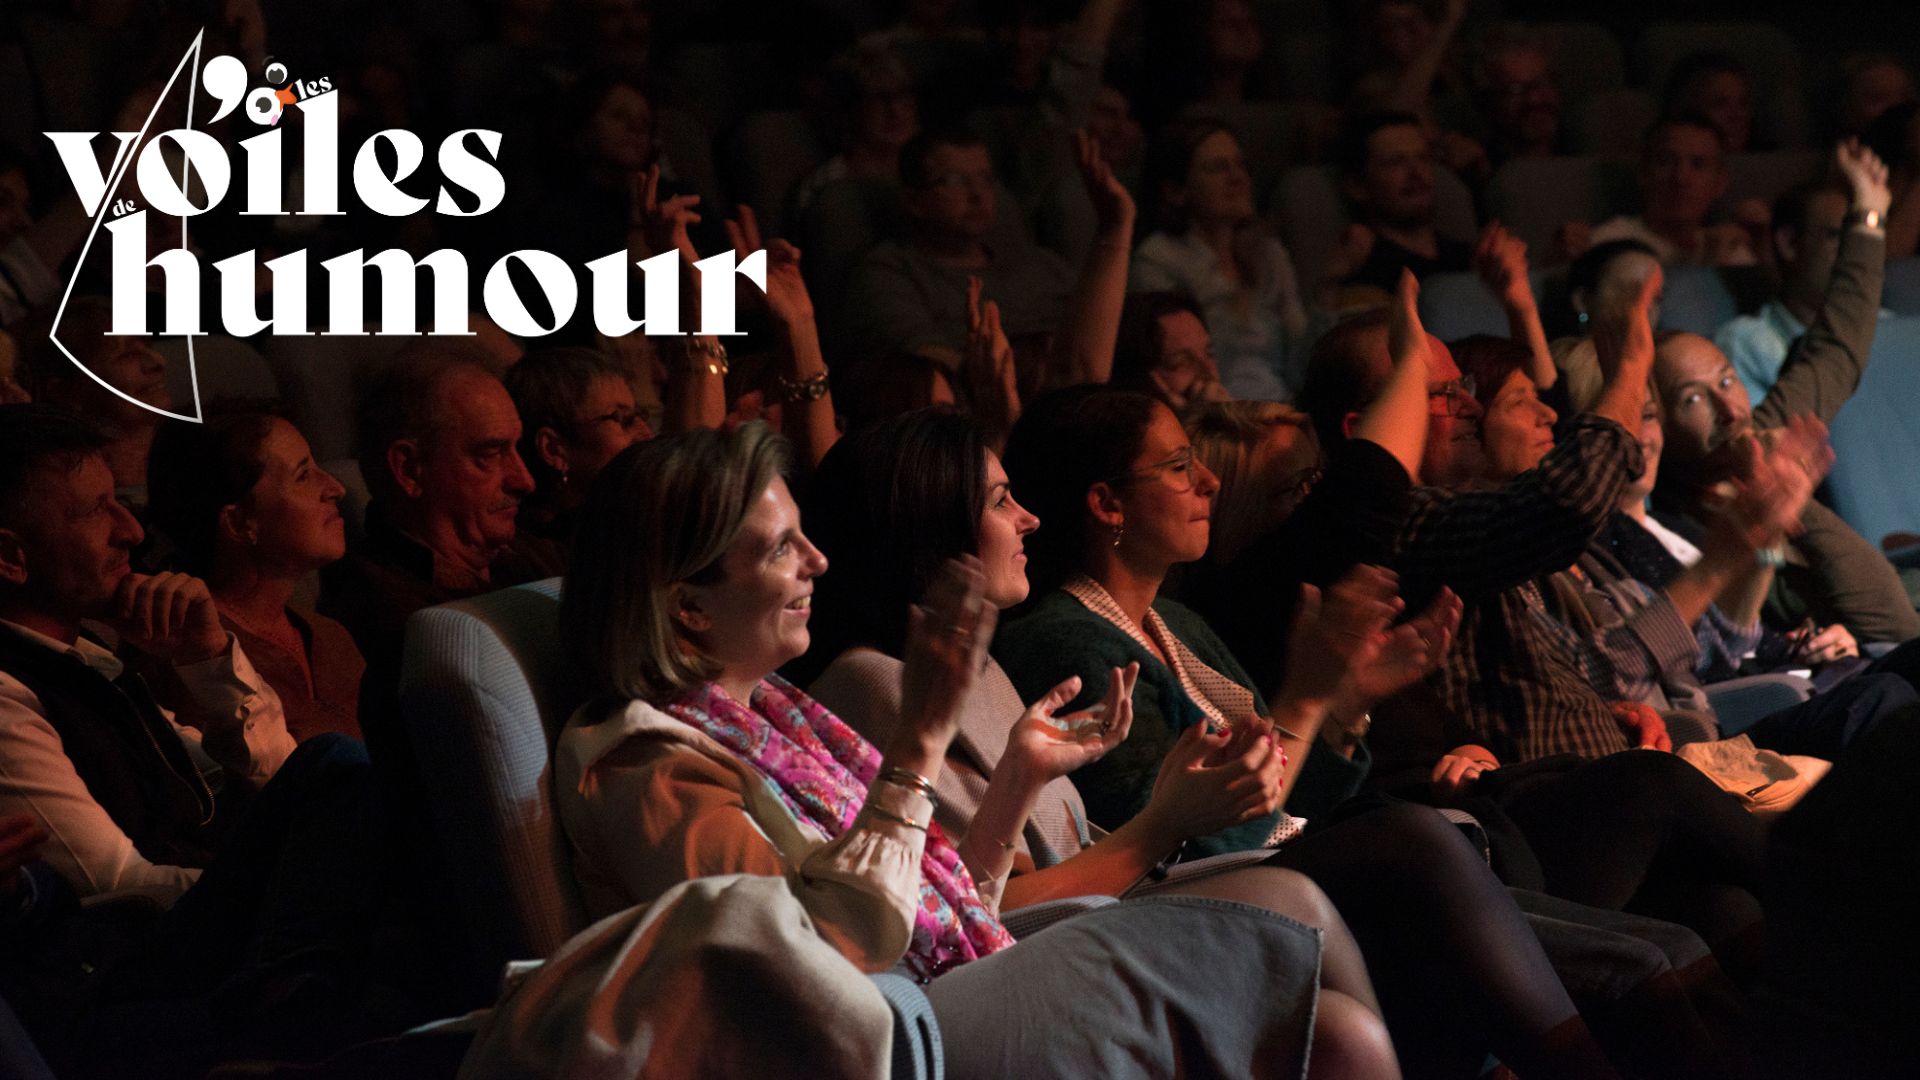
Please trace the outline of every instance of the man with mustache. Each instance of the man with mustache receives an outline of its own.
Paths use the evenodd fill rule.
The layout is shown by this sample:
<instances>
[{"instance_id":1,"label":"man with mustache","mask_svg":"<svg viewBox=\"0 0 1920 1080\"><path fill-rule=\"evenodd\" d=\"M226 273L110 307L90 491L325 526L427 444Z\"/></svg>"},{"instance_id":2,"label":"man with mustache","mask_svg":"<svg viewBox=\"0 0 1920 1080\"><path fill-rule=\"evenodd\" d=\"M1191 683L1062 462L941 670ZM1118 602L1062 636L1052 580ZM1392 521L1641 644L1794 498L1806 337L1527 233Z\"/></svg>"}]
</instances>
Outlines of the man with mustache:
<instances>
[{"instance_id":1,"label":"man with mustache","mask_svg":"<svg viewBox=\"0 0 1920 1080\"><path fill-rule=\"evenodd\" d=\"M1774 384L1756 406L1734 365L1710 340L1681 332L1660 338L1653 377L1663 407L1664 459L1653 507L1663 522L1691 540L1699 537L1704 505L1745 454L1749 439L1764 442L1790 417L1807 414L1829 424L1855 390L1867 362L1877 322L1885 258L1886 169L1870 151L1850 142L1838 150L1835 160L1853 195L1838 254L1818 317L1793 347ZM1844 623L1861 642L1901 642L1920 635L1920 620L1890 563L1868 542L1825 506L1810 502L1799 520L1804 531L1787 545L1779 576L1800 605L1821 624ZM1798 622L1800 615L1771 603L1772 621Z\"/></svg>"}]
</instances>

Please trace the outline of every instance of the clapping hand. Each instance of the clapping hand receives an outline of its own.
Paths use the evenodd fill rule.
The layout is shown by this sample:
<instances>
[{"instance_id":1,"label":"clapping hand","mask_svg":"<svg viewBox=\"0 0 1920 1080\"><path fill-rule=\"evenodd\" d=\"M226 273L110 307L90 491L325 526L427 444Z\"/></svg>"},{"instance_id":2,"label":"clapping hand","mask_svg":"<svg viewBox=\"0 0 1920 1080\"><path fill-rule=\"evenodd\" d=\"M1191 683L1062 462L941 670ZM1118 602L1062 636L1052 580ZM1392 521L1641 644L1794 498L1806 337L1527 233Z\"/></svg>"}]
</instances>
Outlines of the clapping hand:
<instances>
[{"instance_id":1,"label":"clapping hand","mask_svg":"<svg viewBox=\"0 0 1920 1080\"><path fill-rule=\"evenodd\" d=\"M1056 717L1055 712L1079 695L1082 680L1077 676L1067 679L1029 707L1011 731L1001 766L1020 768L1036 779L1047 781L1069 774L1100 758L1128 737L1133 717L1132 694L1139 671L1139 663L1130 663L1124 668L1112 668L1107 694L1101 703L1078 713Z\"/></svg>"},{"instance_id":2,"label":"clapping hand","mask_svg":"<svg viewBox=\"0 0 1920 1080\"><path fill-rule=\"evenodd\" d=\"M1305 586L1288 643L1286 674L1281 694L1297 702L1331 703L1355 672L1373 666L1388 641L1387 629L1405 606L1397 595L1398 578L1390 569L1364 565L1354 568L1324 593L1311 585Z\"/></svg>"},{"instance_id":3,"label":"clapping hand","mask_svg":"<svg viewBox=\"0 0 1920 1080\"><path fill-rule=\"evenodd\" d=\"M968 334L962 361L962 379L969 401L983 428L991 432L1006 432L1019 417L1020 405L1015 351L1005 333L997 303L982 299L982 280L970 275L967 290Z\"/></svg>"},{"instance_id":4,"label":"clapping hand","mask_svg":"<svg viewBox=\"0 0 1920 1080\"><path fill-rule=\"evenodd\" d=\"M698 195L672 196L663 203L659 199L660 167L656 164L631 176L629 191L630 200L629 213L630 223L640 231L642 242L650 254L656 255L669 251L678 251L689 266L701 258L689 237L688 229L703 219L695 209L701 201Z\"/></svg>"},{"instance_id":5,"label":"clapping hand","mask_svg":"<svg viewBox=\"0 0 1920 1080\"><path fill-rule=\"evenodd\" d=\"M1207 723L1196 724L1185 730L1161 764L1148 805L1142 813L1156 824L1165 838L1174 842L1211 833L1272 813L1283 804L1286 755L1269 725L1250 718L1237 723L1231 731L1212 730Z\"/></svg>"},{"instance_id":6,"label":"clapping hand","mask_svg":"<svg viewBox=\"0 0 1920 1080\"><path fill-rule=\"evenodd\" d=\"M1509 309L1517 307L1532 308L1535 303L1528 275L1527 245L1496 221L1489 224L1477 242L1473 258L1475 271L1486 286Z\"/></svg>"},{"instance_id":7,"label":"clapping hand","mask_svg":"<svg viewBox=\"0 0 1920 1080\"><path fill-rule=\"evenodd\" d=\"M1463 601L1449 589L1444 588L1420 614L1391 630L1372 663L1354 669L1342 694L1342 714L1362 712L1418 682L1436 669L1448 653L1464 610Z\"/></svg>"},{"instance_id":8,"label":"clapping hand","mask_svg":"<svg viewBox=\"0 0 1920 1080\"><path fill-rule=\"evenodd\" d=\"M1119 180L1102 154L1099 141L1083 129L1073 132L1074 155L1086 190L1096 212L1096 219L1102 232L1119 235L1124 239L1130 239L1136 211L1134 200L1125 185Z\"/></svg>"},{"instance_id":9,"label":"clapping hand","mask_svg":"<svg viewBox=\"0 0 1920 1080\"><path fill-rule=\"evenodd\" d=\"M997 609L984 598L985 578L980 561L971 555L949 561L930 588L926 603L910 609L906 640L902 694L902 730L916 733L924 750L941 757L953 736L962 704L983 665L997 618Z\"/></svg>"}]
</instances>

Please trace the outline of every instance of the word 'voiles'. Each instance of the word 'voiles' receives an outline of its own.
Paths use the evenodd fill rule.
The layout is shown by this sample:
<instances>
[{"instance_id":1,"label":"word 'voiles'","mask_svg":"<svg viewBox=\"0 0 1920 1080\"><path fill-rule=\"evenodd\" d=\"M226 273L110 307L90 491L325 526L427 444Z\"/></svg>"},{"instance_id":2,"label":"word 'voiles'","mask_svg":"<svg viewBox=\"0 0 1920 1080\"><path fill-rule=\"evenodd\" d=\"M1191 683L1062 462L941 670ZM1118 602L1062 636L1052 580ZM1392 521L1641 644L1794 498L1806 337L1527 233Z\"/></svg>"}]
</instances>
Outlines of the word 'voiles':
<instances>
[{"instance_id":1,"label":"word 'voiles'","mask_svg":"<svg viewBox=\"0 0 1920 1080\"><path fill-rule=\"evenodd\" d=\"M220 282L220 315L228 334L366 336L363 298L368 270L380 274L381 335L417 335L416 285L422 269L433 275L433 335L469 335L470 268L463 253L445 247L417 259L397 248L368 255L357 249L319 262L328 279L326 329L310 330L307 251L301 249L265 261L272 283L269 315L258 314L257 252L243 252L212 263ZM597 331L612 338L642 330L651 335L735 335L734 273L766 290L766 253L757 251L740 260L729 250L700 261L700 328L693 332L680 329L679 254L671 251L634 262L623 249L586 263ZM409 194L400 187L424 163L426 148L418 135L400 128L377 132L359 146L350 169L354 192L368 211L394 218L428 211L452 217L477 217L497 209L506 198L506 181L497 164L503 136L497 131L469 127L445 136L435 158L443 182L432 199ZM208 332L200 326L202 270L198 256L184 247L148 256L148 209L117 199L104 226L111 237L112 331L116 335L196 335ZM328 89L288 103L302 113L303 198L297 211L283 207L283 127L242 139L245 216L340 216L338 95ZM234 185L234 166L225 146L205 131L183 128L159 132L126 164L149 208L172 217L190 219L220 206ZM580 283L571 265L545 250L523 249L506 253L487 270L480 294L487 316L510 333L528 338L551 334L571 320L580 303ZM100 212L113 176L139 135L112 131L117 143L111 164L104 171L92 148L100 132L47 132L89 216ZM521 297L509 268L516 262L531 274L552 312L551 326L534 315ZM159 269L165 284L164 327L148 327L148 269ZM630 316L629 263L643 274L641 319ZM391 171L379 159L382 144L393 152ZM470 196L473 208L463 207L450 188Z\"/></svg>"}]
</instances>

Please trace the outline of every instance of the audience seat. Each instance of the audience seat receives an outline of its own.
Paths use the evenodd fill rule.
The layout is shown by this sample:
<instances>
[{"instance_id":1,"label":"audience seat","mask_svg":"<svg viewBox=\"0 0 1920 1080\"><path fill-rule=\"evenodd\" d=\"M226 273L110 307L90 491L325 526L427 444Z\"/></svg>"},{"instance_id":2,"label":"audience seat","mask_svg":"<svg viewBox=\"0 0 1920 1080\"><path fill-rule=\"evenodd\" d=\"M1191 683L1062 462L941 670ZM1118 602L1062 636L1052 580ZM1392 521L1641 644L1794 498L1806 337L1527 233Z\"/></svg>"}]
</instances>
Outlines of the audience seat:
<instances>
[{"instance_id":1,"label":"audience seat","mask_svg":"<svg viewBox=\"0 0 1920 1080\"><path fill-rule=\"evenodd\" d=\"M1722 271L1715 268L1697 267L1669 267L1666 272L1658 329L1690 332L1711 338L1715 331L1738 314L1740 309Z\"/></svg>"},{"instance_id":2,"label":"audience seat","mask_svg":"<svg viewBox=\"0 0 1920 1080\"><path fill-rule=\"evenodd\" d=\"M560 579L549 579L418 612L409 622L400 683L402 704L446 861L463 870L460 901L475 943L476 977L492 981L508 961L547 956L588 924L584 903L569 873L566 843L556 817L551 792L550 748L571 712L580 704L579 684L560 642L557 625ZM935 1022L923 993L911 981L892 974L873 977L895 1011L894 1077L937 1080L943 1071Z\"/></svg>"},{"instance_id":3,"label":"audience seat","mask_svg":"<svg viewBox=\"0 0 1920 1080\"><path fill-rule=\"evenodd\" d=\"M1309 29L1268 36L1266 53L1258 64L1263 81L1291 99L1334 103L1339 100L1339 83L1335 57L1339 55L1337 35L1332 31Z\"/></svg>"},{"instance_id":4,"label":"audience seat","mask_svg":"<svg viewBox=\"0 0 1920 1080\"><path fill-rule=\"evenodd\" d=\"M1542 37L1548 50L1557 83L1567 104L1573 106L1594 95L1620 89L1626 85L1626 63L1621 43L1612 31L1598 23L1579 21L1557 21L1531 24L1530 28Z\"/></svg>"},{"instance_id":5,"label":"audience seat","mask_svg":"<svg viewBox=\"0 0 1920 1080\"><path fill-rule=\"evenodd\" d=\"M1812 684L1806 678L1780 673L1736 678L1708 685L1706 691L1718 723L1719 733L1705 733L1706 738L1730 738L1745 731L1766 716L1808 700L1812 694ZM1682 741L1676 734L1675 745L1680 745ZM1687 741L1699 741L1690 737Z\"/></svg>"},{"instance_id":6,"label":"audience seat","mask_svg":"<svg viewBox=\"0 0 1920 1080\"><path fill-rule=\"evenodd\" d=\"M1806 149L1729 155L1726 160L1729 177L1729 186L1726 201L1729 206L1749 198L1758 199L1770 207L1777 197L1800 183L1816 178L1827 164L1830 154Z\"/></svg>"},{"instance_id":7,"label":"audience seat","mask_svg":"<svg viewBox=\"0 0 1920 1080\"><path fill-rule=\"evenodd\" d=\"M761 41L736 42L690 42L680 45L665 64L668 81L674 90L673 103L691 111L706 131L727 131L750 103L767 99L763 91L772 84L773 43Z\"/></svg>"},{"instance_id":8,"label":"audience seat","mask_svg":"<svg viewBox=\"0 0 1920 1080\"><path fill-rule=\"evenodd\" d=\"M1338 167L1330 165L1293 167L1282 174L1271 201L1270 217L1274 219L1303 284L1318 281L1324 262L1350 221L1345 200L1340 193ZM1435 168L1436 226L1441 235L1471 242L1479 232L1471 192L1455 173L1447 169Z\"/></svg>"},{"instance_id":9,"label":"audience seat","mask_svg":"<svg viewBox=\"0 0 1920 1080\"><path fill-rule=\"evenodd\" d=\"M201 409L220 401L243 401L257 403L276 403L280 397L280 388L273 372L261 354L245 341L221 334L195 336L192 347L193 363L189 364L186 337L155 338L152 343L155 350L167 358L167 383L174 402L173 411L188 415L193 414L195 397L192 382L198 381Z\"/></svg>"},{"instance_id":10,"label":"audience seat","mask_svg":"<svg viewBox=\"0 0 1920 1080\"><path fill-rule=\"evenodd\" d=\"M311 445L316 460L327 461L352 457L356 452L355 403L354 385L362 374L388 358L414 338L399 336L332 337L317 334L299 337L268 337L263 342L264 355L279 387L283 403Z\"/></svg>"},{"instance_id":11,"label":"audience seat","mask_svg":"<svg viewBox=\"0 0 1920 1080\"><path fill-rule=\"evenodd\" d=\"M1632 163L1589 156L1536 159L1519 159L1507 162L1496 171L1487 189L1490 214L1527 243L1536 261L1544 261L1555 248L1555 241L1561 226L1573 220L1597 224L1621 212L1633 202Z\"/></svg>"},{"instance_id":12,"label":"audience seat","mask_svg":"<svg viewBox=\"0 0 1920 1080\"><path fill-rule=\"evenodd\" d=\"M1878 548L1883 537L1892 532L1920 533L1920 441L1920 326L1920 316L1882 319L1877 329L1867 369L1857 391L1838 414L1830 429L1837 460L1826 481L1825 494L1835 511Z\"/></svg>"},{"instance_id":13,"label":"audience seat","mask_svg":"<svg viewBox=\"0 0 1920 1080\"><path fill-rule=\"evenodd\" d=\"M786 235L785 215L794 190L830 153L819 141L803 109L756 111L742 118L728 145L723 164L727 188L737 200L753 208L766 235Z\"/></svg>"},{"instance_id":14,"label":"audience seat","mask_svg":"<svg viewBox=\"0 0 1920 1080\"><path fill-rule=\"evenodd\" d=\"M1421 281L1419 304L1421 320L1428 331L1443 341L1451 342L1482 333L1506 338L1510 334L1508 320L1499 301L1473 273L1434 274Z\"/></svg>"},{"instance_id":15,"label":"audience seat","mask_svg":"<svg viewBox=\"0 0 1920 1080\"><path fill-rule=\"evenodd\" d=\"M1899 315L1920 315L1920 257L1910 257L1889 262L1887 266L1882 299L1883 307Z\"/></svg>"},{"instance_id":16,"label":"audience seat","mask_svg":"<svg viewBox=\"0 0 1920 1080\"><path fill-rule=\"evenodd\" d=\"M1659 101L1651 94L1641 89L1617 88L1591 94L1571 109L1571 145L1575 153L1633 159L1639 155L1646 131L1658 116L1660 109Z\"/></svg>"}]
</instances>

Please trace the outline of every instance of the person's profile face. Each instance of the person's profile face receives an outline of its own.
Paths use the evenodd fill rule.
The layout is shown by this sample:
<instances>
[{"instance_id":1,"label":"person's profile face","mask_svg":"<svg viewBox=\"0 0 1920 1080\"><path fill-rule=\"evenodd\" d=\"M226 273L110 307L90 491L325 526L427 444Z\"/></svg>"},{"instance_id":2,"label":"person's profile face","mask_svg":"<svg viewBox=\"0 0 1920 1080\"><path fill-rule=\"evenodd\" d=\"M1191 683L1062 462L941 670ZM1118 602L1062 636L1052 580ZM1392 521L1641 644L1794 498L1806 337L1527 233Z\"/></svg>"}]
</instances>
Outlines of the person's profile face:
<instances>
[{"instance_id":1,"label":"person's profile face","mask_svg":"<svg viewBox=\"0 0 1920 1080\"><path fill-rule=\"evenodd\" d=\"M339 481L315 462L309 445L297 428L283 420L274 420L259 449L263 472L248 495L242 514L253 531L253 549L260 560L290 578L328 565L344 556L346 547L344 520L338 504L345 491Z\"/></svg>"},{"instance_id":2,"label":"person's profile face","mask_svg":"<svg viewBox=\"0 0 1920 1080\"><path fill-rule=\"evenodd\" d=\"M981 513L977 547L985 578L985 599L1002 610L1015 606L1027 598L1030 586L1026 573L1027 557L1024 551L1024 539L1039 527L1041 521L1014 500L1006 472L995 454L988 450L985 455L986 497Z\"/></svg>"},{"instance_id":3,"label":"person's profile face","mask_svg":"<svg viewBox=\"0 0 1920 1080\"><path fill-rule=\"evenodd\" d=\"M1427 443L1422 466L1422 481L1433 486L1459 488L1480 479L1487 471L1486 457L1479 438L1479 428L1484 410L1462 386L1462 372L1447 346L1436 337L1428 334L1428 391L1429 397ZM1379 333L1379 353L1382 363L1390 364L1384 327Z\"/></svg>"},{"instance_id":4,"label":"person's profile face","mask_svg":"<svg viewBox=\"0 0 1920 1080\"><path fill-rule=\"evenodd\" d=\"M1143 444L1126 474L1109 482L1119 499L1124 517L1122 542L1125 549L1144 564L1164 569L1203 558L1210 539L1213 501L1220 481L1195 456L1188 436L1170 409L1158 405L1143 436Z\"/></svg>"},{"instance_id":5,"label":"person's profile face","mask_svg":"<svg viewBox=\"0 0 1920 1080\"><path fill-rule=\"evenodd\" d=\"M1487 403L1480 425L1480 436L1488 467L1487 478L1502 483L1535 467L1554 449L1553 425L1558 415L1540 400L1535 386L1524 370L1514 369Z\"/></svg>"},{"instance_id":6,"label":"person's profile face","mask_svg":"<svg viewBox=\"0 0 1920 1080\"><path fill-rule=\"evenodd\" d=\"M19 517L11 529L25 564L23 581L14 581L28 606L67 619L104 616L123 578L131 571L130 554L145 535L136 519L115 496L114 476L102 457L91 454L70 467L63 463L49 463L31 474Z\"/></svg>"},{"instance_id":7,"label":"person's profile face","mask_svg":"<svg viewBox=\"0 0 1920 1080\"><path fill-rule=\"evenodd\" d=\"M720 558L720 579L708 585L684 585L679 621L699 650L722 667L726 677L757 681L806 651L810 643L809 622L814 579L827 570L827 559L802 533L800 512L784 480L776 478L754 501L737 536Z\"/></svg>"},{"instance_id":8,"label":"person's profile face","mask_svg":"<svg viewBox=\"0 0 1920 1080\"><path fill-rule=\"evenodd\" d=\"M514 540L519 503L533 491L533 480L517 450L522 428L511 398L497 379L480 371L464 369L451 372L435 386L440 421L420 443L419 499L428 513L443 520L463 544L492 558Z\"/></svg>"}]
</instances>

